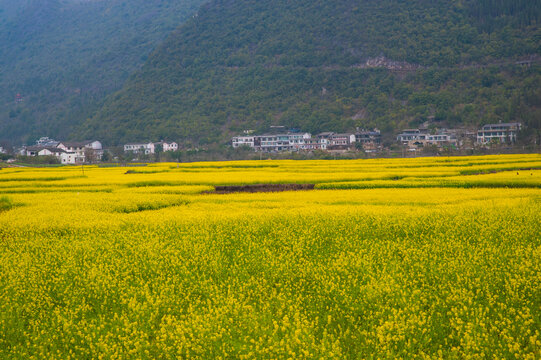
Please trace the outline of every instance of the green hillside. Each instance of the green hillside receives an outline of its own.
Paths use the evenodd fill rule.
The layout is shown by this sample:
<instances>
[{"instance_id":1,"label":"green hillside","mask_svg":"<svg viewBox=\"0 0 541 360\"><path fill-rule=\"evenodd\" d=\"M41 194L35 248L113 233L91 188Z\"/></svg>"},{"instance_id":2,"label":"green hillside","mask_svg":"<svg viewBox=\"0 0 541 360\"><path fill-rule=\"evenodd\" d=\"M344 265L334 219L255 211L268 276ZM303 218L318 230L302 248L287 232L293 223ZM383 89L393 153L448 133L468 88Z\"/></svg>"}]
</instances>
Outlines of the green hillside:
<instances>
[{"instance_id":1,"label":"green hillside","mask_svg":"<svg viewBox=\"0 0 541 360\"><path fill-rule=\"evenodd\" d=\"M65 137L100 105L106 95L119 89L130 74L142 65L151 51L176 27L195 12L204 0L0 0L0 83L0 140L30 141L39 136ZM16 103L16 94L21 94L22 102Z\"/></svg>"},{"instance_id":2,"label":"green hillside","mask_svg":"<svg viewBox=\"0 0 541 360\"><path fill-rule=\"evenodd\" d=\"M86 122L76 135L99 137L110 143L141 139L173 138L201 144L226 141L230 135L247 128L261 130L274 123L314 131L326 130L342 131L359 126L377 126L389 134L402 127L433 119L442 126L475 125L486 122L518 120L538 129L541 116L541 71L538 61L541 54L541 0L408 0L345 0L329 1L283 0L267 1L245 0L215 0L203 6L195 17L182 26L155 51L141 70L131 77L122 90L110 97L96 116ZM531 66L519 66L516 61L533 58Z\"/></svg>"}]
</instances>

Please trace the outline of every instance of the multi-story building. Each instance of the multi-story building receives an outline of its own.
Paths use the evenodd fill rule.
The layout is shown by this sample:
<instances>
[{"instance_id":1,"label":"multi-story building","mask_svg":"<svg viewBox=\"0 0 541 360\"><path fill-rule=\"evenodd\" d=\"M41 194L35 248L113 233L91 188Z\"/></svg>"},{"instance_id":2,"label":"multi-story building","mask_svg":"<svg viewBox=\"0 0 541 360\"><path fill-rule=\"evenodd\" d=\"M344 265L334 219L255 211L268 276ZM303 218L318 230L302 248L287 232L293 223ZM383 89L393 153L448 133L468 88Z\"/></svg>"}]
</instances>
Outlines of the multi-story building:
<instances>
[{"instance_id":1,"label":"multi-story building","mask_svg":"<svg viewBox=\"0 0 541 360\"><path fill-rule=\"evenodd\" d=\"M129 143L124 145L124 152L131 152L135 154L144 154L146 155L155 153L155 147L154 143L150 142L146 143Z\"/></svg>"},{"instance_id":2,"label":"multi-story building","mask_svg":"<svg viewBox=\"0 0 541 360\"><path fill-rule=\"evenodd\" d=\"M242 146L247 146L251 148L255 148L255 137L253 136L238 136L232 138L232 144L233 148L238 148Z\"/></svg>"},{"instance_id":3,"label":"multi-story building","mask_svg":"<svg viewBox=\"0 0 541 360\"><path fill-rule=\"evenodd\" d=\"M495 141L501 143L514 143L517 139L517 135L521 128L521 123L515 122L517 123L510 123L488 124L484 125L477 133L477 142L481 144L486 144Z\"/></svg>"},{"instance_id":4,"label":"multi-story building","mask_svg":"<svg viewBox=\"0 0 541 360\"><path fill-rule=\"evenodd\" d=\"M450 145L457 145L457 139L455 135L444 130L439 131L437 134L430 134L428 129L407 129L397 136L397 141L401 142L401 143L410 147L418 147L428 145L435 145L439 147L447 144Z\"/></svg>"},{"instance_id":5,"label":"multi-story building","mask_svg":"<svg viewBox=\"0 0 541 360\"><path fill-rule=\"evenodd\" d=\"M309 138L304 140L304 144L302 149L305 150L311 151L316 150L320 150L322 149L322 145L319 139L315 138Z\"/></svg>"},{"instance_id":6,"label":"multi-story building","mask_svg":"<svg viewBox=\"0 0 541 360\"><path fill-rule=\"evenodd\" d=\"M289 133L288 136L291 149L292 150L296 151L302 149L304 149L305 142L306 140L311 138L311 134L307 133Z\"/></svg>"},{"instance_id":7,"label":"multi-story building","mask_svg":"<svg viewBox=\"0 0 541 360\"><path fill-rule=\"evenodd\" d=\"M241 146L247 146L257 151L268 152L296 151L304 149L306 139L310 139L310 134L306 133L286 133L282 134L268 134L260 135L238 136L232 138L232 145L235 149Z\"/></svg>"},{"instance_id":8,"label":"multi-story building","mask_svg":"<svg viewBox=\"0 0 541 360\"><path fill-rule=\"evenodd\" d=\"M85 162L86 155L91 155L97 159L101 159L103 152L103 147L100 141L94 140L88 140L86 141L60 142L58 143L57 148L63 149L68 153L75 153L80 162Z\"/></svg>"},{"instance_id":9,"label":"multi-story building","mask_svg":"<svg viewBox=\"0 0 541 360\"><path fill-rule=\"evenodd\" d=\"M397 141L398 141L406 145L407 144L411 141L413 141L424 140L425 138L428 134L428 130L426 129L404 129L397 137Z\"/></svg>"},{"instance_id":10,"label":"multi-story building","mask_svg":"<svg viewBox=\"0 0 541 360\"><path fill-rule=\"evenodd\" d=\"M363 130L357 131L355 134L355 140L356 142L364 145L365 144L369 144L380 145L381 143L381 132L377 129L371 130L373 131Z\"/></svg>"},{"instance_id":11,"label":"multi-story building","mask_svg":"<svg viewBox=\"0 0 541 360\"><path fill-rule=\"evenodd\" d=\"M163 141L163 140L155 143L151 142L137 143L129 143L124 145L124 152L130 152L134 154L143 154L147 155L151 154L155 154L158 148L161 147L161 151L165 152L172 151L176 151L180 148L177 142L171 141Z\"/></svg>"},{"instance_id":12,"label":"multi-story building","mask_svg":"<svg viewBox=\"0 0 541 360\"><path fill-rule=\"evenodd\" d=\"M348 150L356 140L355 134L346 133L344 134L337 134L333 132L323 132L312 138L310 133L295 132L291 132L274 134L253 135L237 136L232 138L232 145L235 149L241 146L247 146L254 149L255 151L270 152L296 151L303 150Z\"/></svg>"},{"instance_id":13,"label":"multi-story building","mask_svg":"<svg viewBox=\"0 0 541 360\"><path fill-rule=\"evenodd\" d=\"M256 148L256 150L260 150L264 152L275 152L288 151L292 150L292 148L288 134L279 134L273 135L267 134L265 135L258 136L259 140L259 149Z\"/></svg>"},{"instance_id":14,"label":"multi-story building","mask_svg":"<svg viewBox=\"0 0 541 360\"><path fill-rule=\"evenodd\" d=\"M331 141L330 145L333 146L342 146L342 147L346 146L346 147L351 145L352 144L356 141L355 136L354 134L346 133L342 134L334 134L330 137Z\"/></svg>"},{"instance_id":15,"label":"multi-story building","mask_svg":"<svg viewBox=\"0 0 541 360\"><path fill-rule=\"evenodd\" d=\"M321 145L321 150L327 150L327 148L331 145L332 139L333 134L334 136L334 132L324 132L317 135L317 138Z\"/></svg>"},{"instance_id":16,"label":"multi-story building","mask_svg":"<svg viewBox=\"0 0 541 360\"><path fill-rule=\"evenodd\" d=\"M174 142L166 141L162 141L155 143L154 144L155 150L157 146L161 146L163 152L173 151L177 151L178 149L178 143Z\"/></svg>"}]
</instances>

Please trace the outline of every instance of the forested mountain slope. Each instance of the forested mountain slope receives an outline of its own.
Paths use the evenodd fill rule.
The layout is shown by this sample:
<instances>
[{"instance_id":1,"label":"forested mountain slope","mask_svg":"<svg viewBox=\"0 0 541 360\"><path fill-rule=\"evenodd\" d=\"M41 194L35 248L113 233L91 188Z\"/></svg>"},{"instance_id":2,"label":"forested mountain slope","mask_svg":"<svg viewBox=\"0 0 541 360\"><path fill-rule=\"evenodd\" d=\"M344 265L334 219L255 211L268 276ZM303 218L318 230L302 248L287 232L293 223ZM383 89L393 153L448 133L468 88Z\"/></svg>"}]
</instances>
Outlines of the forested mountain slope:
<instances>
[{"instance_id":1,"label":"forested mountain slope","mask_svg":"<svg viewBox=\"0 0 541 360\"><path fill-rule=\"evenodd\" d=\"M172 138L198 143L226 142L229 136L243 129L263 130L273 123L315 132L325 130L341 131L360 126L378 126L388 133L431 119L446 127L461 124L477 125L484 122L518 120L539 128L541 75L537 61L541 53L540 43L541 0L335 0L213 0L201 8L197 15L172 34L152 55L141 70L131 77L122 90L109 98L99 113L84 125L77 134L81 136L97 136L111 143L140 139ZM533 58L529 66L519 66L516 61Z\"/></svg>"},{"instance_id":2,"label":"forested mountain slope","mask_svg":"<svg viewBox=\"0 0 541 360\"><path fill-rule=\"evenodd\" d=\"M0 139L8 139L16 142L46 135L65 138L78 124L89 116L106 95L120 88L129 75L143 64L149 54L167 35L196 11L204 0L0 0Z\"/></svg>"}]
</instances>

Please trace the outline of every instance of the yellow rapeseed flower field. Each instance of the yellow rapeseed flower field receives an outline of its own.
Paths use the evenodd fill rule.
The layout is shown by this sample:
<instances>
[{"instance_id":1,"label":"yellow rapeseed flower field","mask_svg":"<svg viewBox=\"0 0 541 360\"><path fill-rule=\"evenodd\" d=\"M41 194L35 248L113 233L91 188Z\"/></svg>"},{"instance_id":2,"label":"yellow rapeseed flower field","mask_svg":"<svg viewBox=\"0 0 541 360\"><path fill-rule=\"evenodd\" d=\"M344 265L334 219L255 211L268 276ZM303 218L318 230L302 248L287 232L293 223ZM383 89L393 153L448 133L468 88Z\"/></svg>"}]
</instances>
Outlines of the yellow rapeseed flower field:
<instances>
[{"instance_id":1,"label":"yellow rapeseed flower field","mask_svg":"<svg viewBox=\"0 0 541 360\"><path fill-rule=\"evenodd\" d=\"M0 170L0 359L402 359L466 359L470 358L541 359L541 154L474 157L321 161L245 161L114 167L5 168ZM214 185L315 183L314 191L213 194Z\"/></svg>"}]
</instances>

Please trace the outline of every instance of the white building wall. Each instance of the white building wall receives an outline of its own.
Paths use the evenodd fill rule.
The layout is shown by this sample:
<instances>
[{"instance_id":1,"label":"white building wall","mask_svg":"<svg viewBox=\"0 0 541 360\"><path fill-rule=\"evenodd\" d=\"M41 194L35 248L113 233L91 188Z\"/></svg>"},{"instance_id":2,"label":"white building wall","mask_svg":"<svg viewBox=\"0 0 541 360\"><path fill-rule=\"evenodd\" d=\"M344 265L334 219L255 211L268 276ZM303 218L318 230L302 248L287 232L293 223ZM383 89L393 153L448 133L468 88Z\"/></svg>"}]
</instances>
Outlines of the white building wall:
<instances>
[{"instance_id":1,"label":"white building wall","mask_svg":"<svg viewBox=\"0 0 541 360\"><path fill-rule=\"evenodd\" d=\"M168 143L164 142L163 145L163 150L164 152L169 151L177 151L178 149L178 144L175 142Z\"/></svg>"},{"instance_id":2,"label":"white building wall","mask_svg":"<svg viewBox=\"0 0 541 360\"><path fill-rule=\"evenodd\" d=\"M235 148L237 148L241 146L248 146L252 148L254 147L254 137L252 136L241 136L237 137L234 137L232 140L232 146Z\"/></svg>"},{"instance_id":3,"label":"white building wall","mask_svg":"<svg viewBox=\"0 0 541 360\"><path fill-rule=\"evenodd\" d=\"M62 164L76 164L80 162L78 160L79 158L76 153L68 152L66 153L61 153L60 156L60 160Z\"/></svg>"}]
</instances>

